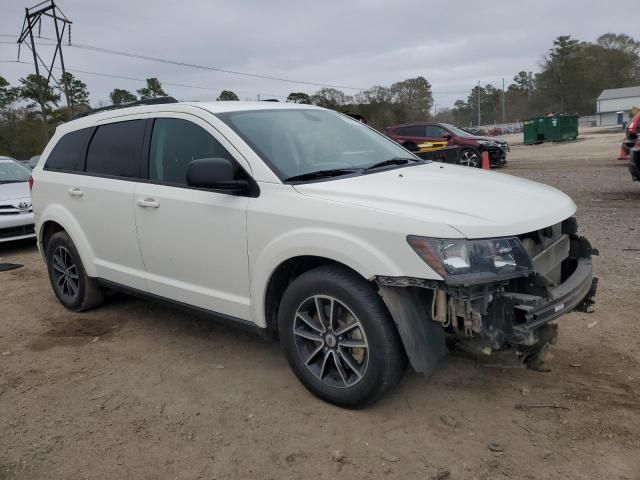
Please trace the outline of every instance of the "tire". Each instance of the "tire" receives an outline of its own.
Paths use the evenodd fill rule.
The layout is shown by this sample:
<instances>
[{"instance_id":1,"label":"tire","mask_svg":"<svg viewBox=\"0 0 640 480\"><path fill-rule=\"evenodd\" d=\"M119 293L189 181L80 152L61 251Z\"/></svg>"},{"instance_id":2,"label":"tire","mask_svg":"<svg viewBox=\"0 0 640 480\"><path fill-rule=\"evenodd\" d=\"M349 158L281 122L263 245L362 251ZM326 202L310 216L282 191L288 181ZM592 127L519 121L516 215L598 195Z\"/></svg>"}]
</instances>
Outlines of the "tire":
<instances>
[{"instance_id":1,"label":"tire","mask_svg":"<svg viewBox=\"0 0 640 480\"><path fill-rule=\"evenodd\" d=\"M79 254L74 244L66 232L57 232L47 241L46 259L50 282L54 292L60 303L68 309L77 312L84 311L95 307L102 303L104 296L96 280L87 276Z\"/></svg>"},{"instance_id":2,"label":"tire","mask_svg":"<svg viewBox=\"0 0 640 480\"><path fill-rule=\"evenodd\" d=\"M407 359L401 340L391 317L378 293L367 281L347 268L332 265L315 268L301 275L292 282L284 293L279 309L278 324L281 344L291 369L304 386L319 398L339 406L349 408L360 408L373 404L400 382L407 368ZM320 325L318 312L324 312L324 325Z\"/></svg>"},{"instance_id":3,"label":"tire","mask_svg":"<svg viewBox=\"0 0 640 480\"><path fill-rule=\"evenodd\" d=\"M481 155L479 151L475 149L463 149L460 154L459 165L466 166L476 168L481 168L482 164L482 159Z\"/></svg>"}]
</instances>

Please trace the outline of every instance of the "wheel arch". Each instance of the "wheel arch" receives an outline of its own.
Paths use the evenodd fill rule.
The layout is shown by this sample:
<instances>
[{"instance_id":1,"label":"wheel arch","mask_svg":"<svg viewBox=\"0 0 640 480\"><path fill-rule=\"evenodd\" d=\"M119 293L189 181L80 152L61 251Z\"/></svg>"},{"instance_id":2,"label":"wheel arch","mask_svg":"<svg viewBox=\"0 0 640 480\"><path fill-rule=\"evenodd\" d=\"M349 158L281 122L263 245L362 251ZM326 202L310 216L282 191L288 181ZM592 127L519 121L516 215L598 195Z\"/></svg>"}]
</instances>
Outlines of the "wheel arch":
<instances>
[{"instance_id":1,"label":"wheel arch","mask_svg":"<svg viewBox=\"0 0 640 480\"><path fill-rule=\"evenodd\" d=\"M251 312L252 320L260 329L269 327L265 313L268 288L274 278L281 278L282 271L294 267L299 271L304 268L308 269L326 263L334 263L352 270L366 280L371 282L379 275L400 276L403 271L390 255L365 238L341 231L314 226L284 233L272 239L263 245L249 245ZM252 258L252 251L257 252L256 256ZM277 271L279 276L274 277Z\"/></svg>"},{"instance_id":2,"label":"wheel arch","mask_svg":"<svg viewBox=\"0 0 640 480\"><path fill-rule=\"evenodd\" d=\"M311 255L299 255L288 259L281 262L272 272L267 283L264 293L264 300L262 303L262 310L264 317L264 324L270 337L277 337L277 320L281 299L288 286L298 277L304 273L320 266L327 265L333 265L342 267L350 270L365 279L362 275L353 268L337 260L323 256Z\"/></svg>"},{"instance_id":3,"label":"wheel arch","mask_svg":"<svg viewBox=\"0 0 640 480\"><path fill-rule=\"evenodd\" d=\"M38 234L38 243L42 256L46 259L46 244L50 236L60 231L64 231L69 235L77 250L85 270L89 277L96 277L97 275L93 261L94 255L86 236L80 226L69 212L63 208L57 205L51 205L42 215L39 223Z\"/></svg>"}]
</instances>

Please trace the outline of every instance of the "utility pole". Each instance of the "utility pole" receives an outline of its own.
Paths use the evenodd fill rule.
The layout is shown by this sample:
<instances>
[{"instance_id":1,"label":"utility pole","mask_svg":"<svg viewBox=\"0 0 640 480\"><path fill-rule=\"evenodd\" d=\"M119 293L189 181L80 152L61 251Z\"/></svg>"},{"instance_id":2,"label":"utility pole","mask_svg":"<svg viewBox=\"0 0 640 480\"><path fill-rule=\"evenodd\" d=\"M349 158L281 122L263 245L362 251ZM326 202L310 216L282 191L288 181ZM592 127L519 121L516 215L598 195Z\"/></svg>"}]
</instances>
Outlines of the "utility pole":
<instances>
[{"instance_id":1,"label":"utility pole","mask_svg":"<svg viewBox=\"0 0 640 480\"><path fill-rule=\"evenodd\" d=\"M505 97L505 81L503 77L502 79L502 123L505 124L506 122L506 116Z\"/></svg>"},{"instance_id":2,"label":"utility pole","mask_svg":"<svg viewBox=\"0 0 640 480\"><path fill-rule=\"evenodd\" d=\"M478 81L477 88L477 126L479 127L481 123L481 116L480 97L480 81Z\"/></svg>"},{"instance_id":3,"label":"utility pole","mask_svg":"<svg viewBox=\"0 0 640 480\"><path fill-rule=\"evenodd\" d=\"M73 105L69 93L62 49L62 42L66 29L69 45L71 41L70 34L71 22L57 6L53 0L45 0L30 8L25 8L25 16L21 32L17 42L20 47L23 43L32 51L36 76L38 80L38 92L46 140L49 140L48 122L44 89L49 85L57 56L59 55L63 82L63 88L69 112L73 116ZM49 65L45 63L37 52L33 31L37 27L40 36L43 16L53 18L56 36L56 47L51 61ZM46 78L40 75L40 63L47 72ZM28 37L30 43L25 43ZM53 80L57 83L54 76Z\"/></svg>"}]
</instances>

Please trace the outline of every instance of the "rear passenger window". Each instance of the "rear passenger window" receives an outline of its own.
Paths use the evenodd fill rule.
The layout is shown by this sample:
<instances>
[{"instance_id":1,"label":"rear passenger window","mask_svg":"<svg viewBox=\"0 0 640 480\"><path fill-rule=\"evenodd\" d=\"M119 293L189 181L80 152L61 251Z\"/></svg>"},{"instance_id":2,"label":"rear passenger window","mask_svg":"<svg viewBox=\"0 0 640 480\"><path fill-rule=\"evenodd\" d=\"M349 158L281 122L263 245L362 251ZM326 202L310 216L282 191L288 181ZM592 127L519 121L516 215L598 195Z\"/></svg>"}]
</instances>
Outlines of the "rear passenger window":
<instances>
[{"instance_id":1,"label":"rear passenger window","mask_svg":"<svg viewBox=\"0 0 640 480\"><path fill-rule=\"evenodd\" d=\"M204 129L194 123L180 119L160 118L155 120L151 140L149 164L149 178L160 182L181 185L186 185L186 174L188 164L193 160L205 158L226 158L235 163L234 159L222 145Z\"/></svg>"},{"instance_id":2,"label":"rear passenger window","mask_svg":"<svg viewBox=\"0 0 640 480\"><path fill-rule=\"evenodd\" d=\"M402 136L417 137L425 137L425 127L416 125L412 126L401 127L397 130L398 134Z\"/></svg>"},{"instance_id":3,"label":"rear passenger window","mask_svg":"<svg viewBox=\"0 0 640 480\"><path fill-rule=\"evenodd\" d=\"M86 173L133 178L140 178L142 173L140 156L145 126L145 120L132 120L121 122L105 124L98 127L89 145L86 163Z\"/></svg>"},{"instance_id":4,"label":"rear passenger window","mask_svg":"<svg viewBox=\"0 0 640 480\"><path fill-rule=\"evenodd\" d=\"M44 166L44 170L77 171L83 171L83 158L84 152L88 138L93 128L86 128L68 133L61 137L53 149Z\"/></svg>"}]
</instances>

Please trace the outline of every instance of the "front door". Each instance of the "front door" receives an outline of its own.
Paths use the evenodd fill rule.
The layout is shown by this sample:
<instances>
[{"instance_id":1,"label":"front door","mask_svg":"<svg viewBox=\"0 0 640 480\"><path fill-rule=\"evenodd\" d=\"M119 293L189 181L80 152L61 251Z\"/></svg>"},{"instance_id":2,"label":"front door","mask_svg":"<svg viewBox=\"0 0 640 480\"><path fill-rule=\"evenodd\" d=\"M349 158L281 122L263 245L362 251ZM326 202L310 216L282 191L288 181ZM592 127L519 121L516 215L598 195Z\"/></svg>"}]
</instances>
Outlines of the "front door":
<instances>
[{"instance_id":1,"label":"front door","mask_svg":"<svg viewBox=\"0 0 640 480\"><path fill-rule=\"evenodd\" d=\"M154 119L150 139L148 169L149 183L138 184L134 193L134 209L139 241L145 266L148 289L150 293L183 303L249 321L250 313L246 219L248 198L188 187L186 181L187 166L193 159L223 157L237 161L222 144L215 129L199 118L186 114L170 114Z\"/></svg>"}]
</instances>

